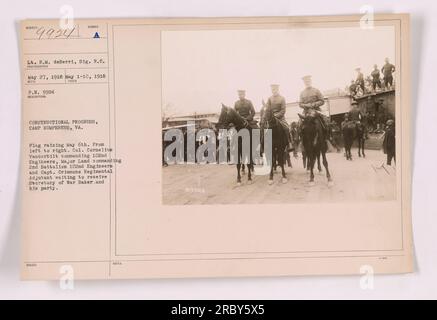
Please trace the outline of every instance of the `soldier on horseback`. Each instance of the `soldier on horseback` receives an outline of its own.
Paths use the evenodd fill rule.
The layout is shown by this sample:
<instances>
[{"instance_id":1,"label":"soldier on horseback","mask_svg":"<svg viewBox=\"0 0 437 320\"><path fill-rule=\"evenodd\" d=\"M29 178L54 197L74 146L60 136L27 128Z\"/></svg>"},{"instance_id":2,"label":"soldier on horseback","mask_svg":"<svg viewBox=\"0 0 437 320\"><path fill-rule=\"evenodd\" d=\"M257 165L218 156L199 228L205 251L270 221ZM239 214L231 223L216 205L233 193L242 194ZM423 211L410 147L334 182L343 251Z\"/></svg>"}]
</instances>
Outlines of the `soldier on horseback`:
<instances>
[{"instance_id":1,"label":"soldier on horseback","mask_svg":"<svg viewBox=\"0 0 437 320\"><path fill-rule=\"evenodd\" d=\"M366 127L364 122L365 118L363 114L358 107L358 103L356 101L352 101L351 106L352 107L350 111L349 112L349 117L350 121L353 121L356 125L358 130L360 126L365 130L364 135L364 136L367 140L367 127Z\"/></svg>"},{"instance_id":2,"label":"soldier on horseback","mask_svg":"<svg viewBox=\"0 0 437 320\"><path fill-rule=\"evenodd\" d=\"M306 116L311 114L315 115L318 120L319 120L321 125L323 129L326 133L325 137L329 137L327 120L325 116L320 113L321 109L320 108L324 103L324 99L322 93L317 89L312 86L312 78L309 74L301 79L304 81L305 89L300 93L299 105L303 110L303 115Z\"/></svg>"},{"instance_id":3,"label":"soldier on horseback","mask_svg":"<svg viewBox=\"0 0 437 320\"><path fill-rule=\"evenodd\" d=\"M349 113L349 116L350 120L355 122L356 123L362 121L363 116L360 110L356 101L352 101L351 105L352 107Z\"/></svg>"},{"instance_id":4,"label":"soldier on horseback","mask_svg":"<svg viewBox=\"0 0 437 320\"><path fill-rule=\"evenodd\" d=\"M273 114L280 122L286 135L287 141L288 150L292 150L293 148L290 136L290 132L288 124L285 118L286 106L286 102L284 97L279 94L279 85L275 84L272 84L271 87L272 92L272 96L268 99L267 103L267 107L270 108Z\"/></svg>"},{"instance_id":5,"label":"soldier on horseback","mask_svg":"<svg viewBox=\"0 0 437 320\"><path fill-rule=\"evenodd\" d=\"M249 122L249 123L253 121L253 118L255 114L255 110L251 101L245 98L245 90L238 90L238 94L239 100L235 101L234 108L236 112L242 117Z\"/></svg>"}]
</instances>

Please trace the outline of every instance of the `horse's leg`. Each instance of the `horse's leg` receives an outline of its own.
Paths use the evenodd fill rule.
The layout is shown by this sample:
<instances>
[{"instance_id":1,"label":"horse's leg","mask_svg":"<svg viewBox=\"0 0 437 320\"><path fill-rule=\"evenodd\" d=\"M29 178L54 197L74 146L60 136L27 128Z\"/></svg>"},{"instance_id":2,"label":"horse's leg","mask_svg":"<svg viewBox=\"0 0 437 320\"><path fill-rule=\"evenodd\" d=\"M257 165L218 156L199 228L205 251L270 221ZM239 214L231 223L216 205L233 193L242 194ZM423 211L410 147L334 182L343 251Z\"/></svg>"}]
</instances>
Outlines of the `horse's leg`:
<instances>
[{"instance_id":1,"label":"horse's leg","mask_svg":"<svg viewBox=\"0 0 437 320\"><path fill-rule=\"evenodd\" d=\"M242 164L241 167L241 174L244 175L245 175L245 164Z\"/></svg>"},{"instance_id":2,"label":"horse's leg","mask_svg":"<svg viewBox=\"0 0 437 320\"><path fill-rule=\"evenodd\" d=\"M288 151L285 151L284 154L284 161L286 161L288 165L288 167L292 167L292 165L290 155Z\"/></svg>"},{"instance_id":3,"label":"horse's leg","mask_svg":"<svg viewBox=\"0 0 437 320\"><path fill-rule=\"evenodd\" d=\"M305 152L302 152L302 158L304 170L307 166L307 158Z\"/></svg>"},{"instance_id":4,"label":"horse's leg","mask_svg":"<svg viewBox=\"0 0 437 320\"><path fill-rule=\"evenodd\" d=\"M235 166L237 166L237 185L240 185L241 183L241 177L240 172L241 164L239 163Z\"/></svg>"},{"instance_id":5,"label":"horse's leg","mask_svg":"<svg viewBox=\"0 0 437 320\"><path fill-rule=\"evenodd\" d=\"M252 182L253 163L252 152L252 132L250 129L250 148L249 153L250 151L249 160L249 161L247 165L248 173L248 184L251 184Z\"/></svg>"},{"instance_id":6,"label":"horse's leg","mask_svg":"<svg viewBox=\"0 0 437 320\"><path fill-rule=\"evenodd\" d=\"M324 152L322 152L323 165L324 165L326 172L326 176L328 181L328 185L331 185L332 183L332 179L329 171L327 158L326 157L326 153Z\"/></svg>"},{"instance_id":7,"label":"horse's leg","mask_svg":"<svg viewBox=\"0 0 437 320\"><path fill-rule=\"evenodd\" d=\"M252 172L250 172L254 169L252 169L253 165L252 164L248 164L247 166L248 170L248 183L250 184L252 181Z\"/></svg>"},{"instance_id":8,"label":"horse's leg","mask_svg":"<svg viewBox=\"0 0 437 320\"><path fill-rule=\"evenodd\" d=\"M271 168L269 178L269 185L272 185L273 183L273 175L274 167L276 166L275 151L276 150L272 150L272 151Z\"/></svg>"},{"instance_id":9,"label":"horse's leg","mask_svg":"<svg viewBox=\"0 0 437 320\"><path fill-rule=\"evenodd\" d=\"M320 160L320 152L317 156L317 167L319 172L323 171L322 170Z\"/></svg>"},{"instance_id":10,"label":"horse's leg","mask_svg":"<svg viewBox=\"0 0 437 320\"><path fill-rule=\"evenodd\" d=\"M282 175L282 183L284 183L284 184L288 182L287 177L286 179L285 167L284 169L285 165L285 158L284 156L286 151L284 152L282 152L282 160L280 162L281 171ZM286 146L285 150L287 148Z\"/></svg>"},{"instance_id":11,"label":"horse's leg","mask_svg":"<svg viewBox=\"0 0 437 320\"><path fill-rule=\"evenodd\" d=\"M363 137L362 142L362 154L365 159L365 140Z\"/></svg>"},{"instance_id":12,"label":"horse's leg","mask_svg":"<svg viewBox=\"0 0 437 320\"><path fill-rule=\"evenodd\" d=\"M240 170L243 163L242 148L242 142L240 139L240 137L238 137L237 140L238 144L237 148L237 185L240 186L241 184L241 177Z\"/></svg>"},{"instance_id":13,"label":"horse's leg","mask_svg":"<svg viewBox=\"0 0 437 320\"><path fill-rule=\"evenodd\" d=\"M314 171L313 173L315 162L316 160L314 155L310 155L312 156L309 156L309 161L310 177L310 182L309 182L311 186L315 184L314 181Z\"/></svg>"},{"instance_id":14,"label":"horse's leg","mask_svg":"<svg viewBox=\"0 0 437 320\"><path fill-rule=\"evenodd\" d=\"M362 138L358 137L358 157L362 158L361 157L361 139Z\"/></svg>"}]
</instances>

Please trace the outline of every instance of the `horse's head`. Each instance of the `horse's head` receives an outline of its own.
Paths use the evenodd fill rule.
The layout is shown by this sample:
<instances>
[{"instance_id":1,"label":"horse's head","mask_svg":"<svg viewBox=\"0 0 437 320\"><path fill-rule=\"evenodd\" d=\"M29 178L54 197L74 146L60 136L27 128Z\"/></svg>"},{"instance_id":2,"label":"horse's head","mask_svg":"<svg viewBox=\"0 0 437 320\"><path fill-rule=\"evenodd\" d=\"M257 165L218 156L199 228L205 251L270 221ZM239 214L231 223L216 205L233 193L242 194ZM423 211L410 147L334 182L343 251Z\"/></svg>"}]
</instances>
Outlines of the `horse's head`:
<instances>
[{"instance_id":1,"label":"horse's head","mask_svg":"<svg viewBox=\"0 0 437 320\"><path fill-rule=\"evenodd\" d=\"M230 122L228 118L228 111L230 108L222 103L221 111L219 117L217 125L217 127L222 128L227 128Z\"/></svg>"},{"instance_id":2,"label":"horse's head","mask_svg":"<svg viewBox=\"0 0 437 320\"><path fill-rule=\"evenodd\" d=\"M323 139L324 134L319 121L316 114L311 112L309 112L304 115L298 114L300 119L299 124L303 144L307 154L314 152L316 145L319 145Z\"/></svg>"},{"instance_id":3,"label":"horse's head","mask_svg":"<svg viewBox=\"0 0 437 320\"><path fill-rule=\"evenodd\" d=\"M232 124L236 127L236 129L242 128L247 126L247 121L243 118L232 108L227 106L222 103L222 106L218 122L218 126L222 128L229 128L229 125Z\"/></svg>"},{"instance_id":4,"label":"horse's head","mask_svg":"<svg viewBox=\"0 0 437 320\"><path fill-rule=\"evenodd\" d=\"M263 101L263 120L266 125L267 123L267 127L270 128L272 128L280 124L279 123L279 122L274 115L272 108Z\"/></svg>"},{"instance_id":5,"label":"horse's head","mask_svg":"<svg viewBox=\"0 0 437 320\"><path fill-rule=\"evenodd\" d=\"M316 121L317 114L314 112L316 111L311 111L304 115L298 113L298 115L301 121L301 127L304 128L308 127L312 127L316 125Z\"/></svg>"}]
</instances>

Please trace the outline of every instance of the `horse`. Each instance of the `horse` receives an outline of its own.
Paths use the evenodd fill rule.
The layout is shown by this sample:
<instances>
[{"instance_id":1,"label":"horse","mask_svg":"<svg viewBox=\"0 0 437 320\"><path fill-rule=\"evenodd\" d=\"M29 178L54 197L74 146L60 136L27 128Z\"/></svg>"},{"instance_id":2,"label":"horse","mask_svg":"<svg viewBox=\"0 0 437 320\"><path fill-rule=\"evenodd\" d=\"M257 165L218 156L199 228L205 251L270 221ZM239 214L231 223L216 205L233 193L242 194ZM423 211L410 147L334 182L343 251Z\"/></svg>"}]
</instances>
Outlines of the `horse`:
<instances>
[{"instance_id":1,"label":"horse","mask_svg":"<svg viewBox=\"0 0 437 320\"><path fill-rule=\"evenodd\" d=\"M310 185L314 185L314 167L317 159L321 154L323 165L326 171L326 176L328 181L328 185L332 185L333 181L328 167L328 162L326 157L326 153L328 148L327 141L326 143L327 134L323 127L322 128L321 120L314 110L306 115L298 114L301 120L301 132L303 141L302 141L305 152L308 159L308 163L310 174Z\"/></svg>"},{"instance_id":2,"label":"horse","mask_svg":"<svg viewBox=\"0 0 437 320\"><path fill-rule=\"evenodd\" d=\"M345 121L342 126L342 131L344 143L345 151L345 156L347 160L352 160L351 148L356 136L356 123L353 121Z\"/></svg>"},{"instance_id":3,"label":"horse","mask_svg":"<svg viewBox=\"0 0 437 320\"><path fill-rule=\"evenodd\" d=\"M304 170L306 168L309 172L310 168L310 160L305 151L306 150L302 150L302 157ZM316 158L317 162L317 168L320 174L321 170L322 171L320 159L320 154L318 154Z\"/></svg>"},{"instance_id":4,"label":"horse","mask_svg":"<svg viewBox=\"0 0 437 320\"><path fill-rule=\"evenodd\" d=\"M310 169L310 165L309 156L308 158L304 148L301 146L303 139L301 129L301 122L299 125L298 138L297 144L296 142L295 144L295 148L298 149L300 148L301 149L302 157L303 168L308 170L307 171L311 170ZM317 161L317 168L320 174L321 170L322 171L320 159L320 154L316 157Z\"/></svg>"},{"instance_id":5,"label":"horse","mask_svg":"<svg viewBox=\"0 0 437 320\"><path fill-rule=\"evenodd\" d=\"M285 154L288 142L285 132L280 121L275 117L271 108L265 105L264 106L264 112L262 121L263 123L263 130L269 129L272 130L272 159L267 159L270 163L269 185L273 185L273 178L274 170L277 164L280 166L282 175L282 180L281 180L284 184L288 182L285 172L284 166L285 160Z\"/></svg>"},{"instance_id":6,"label":"horse","mask_svg":"<svg viewBox=\"0 0 437 320\"><path fill-rule=\"evenodd\" d=\"M252 184L252 174L254 171L254 166L252 156L252 129L257 128L256 121L249 121L244 118L237 113L233 108L226 106L223 103L222 106L217 125L217 127L226 128L226 129L230 127L230 124L232 124L238 133L241 129L246 129L249 131L250 139L250 158L247 164L248 180L248 184ZM238 136L238 142L237 165L236 163L237 171L237 186L241 186L241 167L244 166L245 160L242 153L242 138Z\"/></svg>"}]
</instances>

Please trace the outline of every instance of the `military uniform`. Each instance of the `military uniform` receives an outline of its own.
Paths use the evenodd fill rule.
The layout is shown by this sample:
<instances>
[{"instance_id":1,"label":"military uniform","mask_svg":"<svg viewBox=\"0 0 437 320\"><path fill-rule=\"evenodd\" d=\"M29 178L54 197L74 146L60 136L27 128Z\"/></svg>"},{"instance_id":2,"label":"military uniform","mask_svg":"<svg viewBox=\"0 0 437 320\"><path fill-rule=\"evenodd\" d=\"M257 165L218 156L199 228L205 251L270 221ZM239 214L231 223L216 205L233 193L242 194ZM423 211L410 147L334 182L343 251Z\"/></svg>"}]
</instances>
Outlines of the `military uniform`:
<instances>
[{"instance_id":1,"label":"military uniform","mask_svg":"<svg viewBox=\"0 0 437 320\"><path fill-rule=\"evenodd\" d=\"M283 120L286 110L286 105L285 98L278 94L279 95L274 95L269 98L267 102L267 106L271 109L275 117L280 120ZM288 123L287 126L288 128Z\"/></svg>"},{"instance_id":2,"label":"military uniform","mask_svg":"<svg viewBox=\"0 0 437 320\"><path fill-rule=\"evenodd\" d=\"M365 92L365 86L364 77L363 73L359 72L356 80L356 84L362 89L363 93Z\"/></svg>"},{"instance_id":3,"label":"military uniform","mask_svg":"<svg viewBox=\"0 0 437 320\"><path fill-rule=\"evenodd\" d=\"M235 102L234 107L235 111L241 116L248 121L252 121L255 114L255 110L251 101L247 99L244 98L239 100Z\"/></svg>"},{"instance_id":4,"label":"military uniform","mask_svg":"<svg viewBox=\"0 0 437 320\"><path fill-rule=\"evenodd\" d=\"M389 120L385 129L385 133L383 143L383 150L384 152L387 156L387 165L391 165L392 160L396 161L395 155L396 153L395 146L396 148L395 127L394 122L393 120Z\"/></svg>"},{"instance_id":5,"label":"military uniform","mask_svg":"<svg viewBox=\"0 0 437 320\"><path fill-rule=\"evenodd\" d=\"M306 88L301 92L300 97L299 106L304 109L305 116L310 109L320 111L320 107L324 104L324 99L322 94L318 89L311 87L307 88Z\"/></svg>"},{"instance_id":6,"label":"military uniform","mask_svg":"<svg viewBox=\"0 0 437 320\"><path fill-rule=\"evenodd\" d=\"M374 91L375 91L377 86L378 87L381 89L380 71L377 69L376 69L371 72L372 80L372 86Z\"/></svg>"},{"instance_id":7,"label":"military uniform","mask_svg":"<svg viewBox=\"0 0 437 320\"><path fill-rule=\"evenodd\" d=\"M271 109L274 116L278 119L286 133L287 139L288 145L289 143L289 148L291 148L291 143L289 127L287 122L285 118L286 107L286 103L285 98L278 94L279 95L273 95L268 99L267 103L267 107Z\"/></svg>"},{"instance_id":8,"label":"military uniform","mask_svg":"<svg viewBox=\"0 0 437 320\"><path fill-rule=\"evenodd\" d=\"M351 108L353 109L349 112L349 120L354 121L360 121L362 120L362 116L361 112L358 107L354 106L356 107Z\"/></svg>"},{"instance_id":9,"label":"military uniform","mask_svg":"<svg viewBox=\"0 0 437 320\"><path fill-rule=\"evenodd\" d=\"M303 110L303 114L306 116L311 110L320 111L320 107L324 104L324 99L322 93L317 89L313 87L308 87L301 92L300 97L299 105ZM327 124L327 119L321 113L317 112L318 117L322 126L325 131L328 127Z\"/></svg>"},{"instance_id":10,"label":"military uniform","mask_svg":"<svg viewBox=\"0 0 437 320\"><path fill-rule=\"evenodd\" d=\"M324 103L324 98L321 92L317 89L313 87L307 87L301 92L299 102L299 106L303 109L303 113L305 116L312 111L316 111L316 114L322 127L325 132L326 139L329 139L329 136L327 120L325 116L318 111L322 110L320 108ZM299 126L300 128L303 122L299 119ZM315 142L317 139L317 134L314 140Z\"/></svg>"},{"instance_id":11,"label":"military uniform","mask_svg":"<svg viewBox=\"0 0 437 320\"><path fill-rule=\"evenodd\" d=\"M381 70L384 75L384 83L386 88L388 85L392 86L393 84L393 78L392 74L395 70L395 66L394 65L387 62L382 68Z\"/></svg>"}]
</instances>

